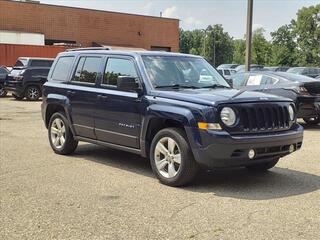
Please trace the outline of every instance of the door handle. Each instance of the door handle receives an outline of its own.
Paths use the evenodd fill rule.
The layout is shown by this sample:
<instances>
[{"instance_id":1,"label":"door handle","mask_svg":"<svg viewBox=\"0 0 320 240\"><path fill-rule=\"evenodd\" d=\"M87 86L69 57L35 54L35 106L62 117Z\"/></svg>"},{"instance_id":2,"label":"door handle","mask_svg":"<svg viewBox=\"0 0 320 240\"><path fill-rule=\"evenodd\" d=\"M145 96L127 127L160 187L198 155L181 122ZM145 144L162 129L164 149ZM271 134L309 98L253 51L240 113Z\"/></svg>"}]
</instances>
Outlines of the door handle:
<instances>
[{"instance_id":1,"label":"door handle","mask_svg":"<svg viewBox=\"0 0 320 240\"><path fill-rule=\"evenodd\" d=\"M97 98L101 100L107 100L108 98L108 96L104 95L99 95L101 94L97 95Z\"/></svg>"},{"instance_id":2,"label":"door handle","mask_svg":"<svg viewBox=\"0 0 320 240\"><path fill-rule=\"evenodd\" d=\"M67 94L72 96L75 95L76 92L74 91L69 90L68 89Z\"/></svg>"}]
</instances>

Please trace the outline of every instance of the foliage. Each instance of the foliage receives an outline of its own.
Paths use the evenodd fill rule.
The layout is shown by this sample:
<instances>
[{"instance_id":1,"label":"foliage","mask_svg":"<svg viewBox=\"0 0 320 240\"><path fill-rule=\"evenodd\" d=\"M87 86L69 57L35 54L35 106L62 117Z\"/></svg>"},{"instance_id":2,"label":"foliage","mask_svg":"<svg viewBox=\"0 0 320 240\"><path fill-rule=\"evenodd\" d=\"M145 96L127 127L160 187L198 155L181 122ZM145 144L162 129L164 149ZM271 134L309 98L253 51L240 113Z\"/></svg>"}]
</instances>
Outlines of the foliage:
<instances>
[{"instance_id":1,"label":"foliage","mask_svg":"<svg viewBox=\"0 0 320 240\"><path fill-rule=\"evenodd\" d=\"M274 32L271 33L272 39L272 49L271 51L272 53L270 65L281 66L294 66L296 65L297 57L297 45L295 41L295 36L292 29L292 25L284 25Z\"/></svg>"},{"instance_id":2,"label":"foliage","mask_svg":"<svg viewBox=\"0 0 320 240\"><path fill-rule=\"evenodd\" d=\"M234 40L234 46L233 57L233 61L231 62L239 64L244 64L245 62L245 53L246 47L245 40L241 39L238 39Z\"/></svg>"},{"instance_id":3,"label":"foliage","mask_svg":"<svg viewBox=\"0 0 320 240\"><path fill-rule=\"evenodd\" d=\"M187 53L199 55L203 56L213 65L219 65L225 62L231 62L233 58L233 40L228 33L224 31L221 25L215 25L211 26L208 26L207 29L200 30L186 31L180 29L180 51L183 53Z\"/></svg>"},{"instance_id":4,"label":"foliage","mask_svg":"<svg viewBox=\"0 0 320 240\"><path fill-rule=\"evenodd\" d=\"M283 25L275 31L271 33L272 40L268 41L265 37L265 30L262 28L257 29L253 32L252 45L252 63L264 65L279 66L320 66L320 4L315 6L305 7L298 11L296 20L292 20L290 24ZM245 39L234 39L223 29L222 25L209 25L206 29L187 31L180 29L180 51L184 53L189 53L203 56L213 65L217 66L223 63L232 63L244 64L245 60Z\"/></svg>"}]
</instances>

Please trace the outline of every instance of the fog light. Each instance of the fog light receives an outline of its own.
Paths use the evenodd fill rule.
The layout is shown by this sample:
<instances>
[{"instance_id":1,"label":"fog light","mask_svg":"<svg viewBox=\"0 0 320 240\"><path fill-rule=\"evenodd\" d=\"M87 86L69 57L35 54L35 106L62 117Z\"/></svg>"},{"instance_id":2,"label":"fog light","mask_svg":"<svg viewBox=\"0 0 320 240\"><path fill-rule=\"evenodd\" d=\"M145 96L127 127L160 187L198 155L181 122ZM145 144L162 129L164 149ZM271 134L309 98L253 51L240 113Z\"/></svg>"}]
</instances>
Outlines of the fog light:
<instances>
[{"instance_id":1,"label":"fog light","mask_svg":"<svg viewBox=\"0 0 320 240\"><path fill-rule=\"evenodd\" d=\"M293 144L292 143L289 147L289 153L290 153L294 152L295 148Z\"/></svg>"},{"instance_id":2,"label":"fog light","mask_svg":"<svg viewBox=\"0 0 320 240\"><path fill-rule=\"evenodd\" d=\"M253 159L255 156L255 150L254 149L250 149L248 153L248 155L249 159Z\"/></svg>"}]
</instances>

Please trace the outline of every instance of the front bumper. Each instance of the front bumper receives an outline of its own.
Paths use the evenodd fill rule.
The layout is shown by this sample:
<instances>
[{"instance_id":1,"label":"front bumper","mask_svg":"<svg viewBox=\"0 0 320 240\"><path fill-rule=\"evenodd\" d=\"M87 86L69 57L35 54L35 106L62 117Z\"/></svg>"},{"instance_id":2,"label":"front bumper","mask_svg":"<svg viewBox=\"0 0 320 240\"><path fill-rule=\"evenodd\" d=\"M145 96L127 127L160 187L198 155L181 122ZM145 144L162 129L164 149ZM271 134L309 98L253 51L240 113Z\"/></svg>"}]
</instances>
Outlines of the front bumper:
<instances>
[{"instance_id":1,"label":"front bumper","mask_svg":"<svg viewBox=\"0 0 320 240\"><path fill-rule=\"evenodd\" d=\"M298 118L310 118L320 116L320 96L313 96L311 97L299 97L298 100Z\"/></svg>"},{"instance_id":2,"label":"front bumper","mask_svg":"<svg viewBox=\"0 0 320 240\"><path fill-rule=\"evenodd\" d=\"M4 85L4 89L8 92L14 93L15 95L19 95L18 96L23 94L24 92L23 81L15 81L11 80L9 81L5 81Z\"/></svg>"},{"instance_id":3,"label":"front bumper","mask_svg":"<svg viewBox=\"0 0 320 240\"><path fill-rule=\"evenodd\" d=\"M202 146L197 148L193 148L193 152L196 160L199 164L211 168L235 167L244 166L260 162L270 161L270 159L282 157L290 153L289 147L293 145L295 151L301 148L303 137L303 128L296 123L294 128L290 130L282 132L268 134L250 135L232 136L224 131L219 132L217 131L209 131L201 130L200 134L202 143ZM249 159L248 154L250 149L254 149L256 153L254 159Z\"/></svg>"}]
</instances>

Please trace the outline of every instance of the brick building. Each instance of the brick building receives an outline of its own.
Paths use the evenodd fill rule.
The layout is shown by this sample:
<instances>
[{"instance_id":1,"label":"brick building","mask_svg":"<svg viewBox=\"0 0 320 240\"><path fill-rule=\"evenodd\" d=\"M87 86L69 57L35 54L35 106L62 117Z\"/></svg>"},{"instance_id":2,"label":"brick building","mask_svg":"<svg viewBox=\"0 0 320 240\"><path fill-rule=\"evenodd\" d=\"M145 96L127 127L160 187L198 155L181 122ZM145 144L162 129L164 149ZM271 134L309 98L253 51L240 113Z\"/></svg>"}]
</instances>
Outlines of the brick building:
<instances>
[{"instance_id":1,"label":"brick building","mask_svg":"<svg viewBox=\"0 0 320 240\"><path fill-rule=\"evenodd\" d=\"M89 47L97 44L116 46L124 46L142 48L150 50L156 50L179 51L179 19L174 19L146 16L87 9L61 6L43 4L34 2L28 2L6 1L0 0L0 30L36 33L40 33L44 34L46 45L51 45L55 43L72 43L79 44L83 47Z\"/></svg>"}]
</instances>

